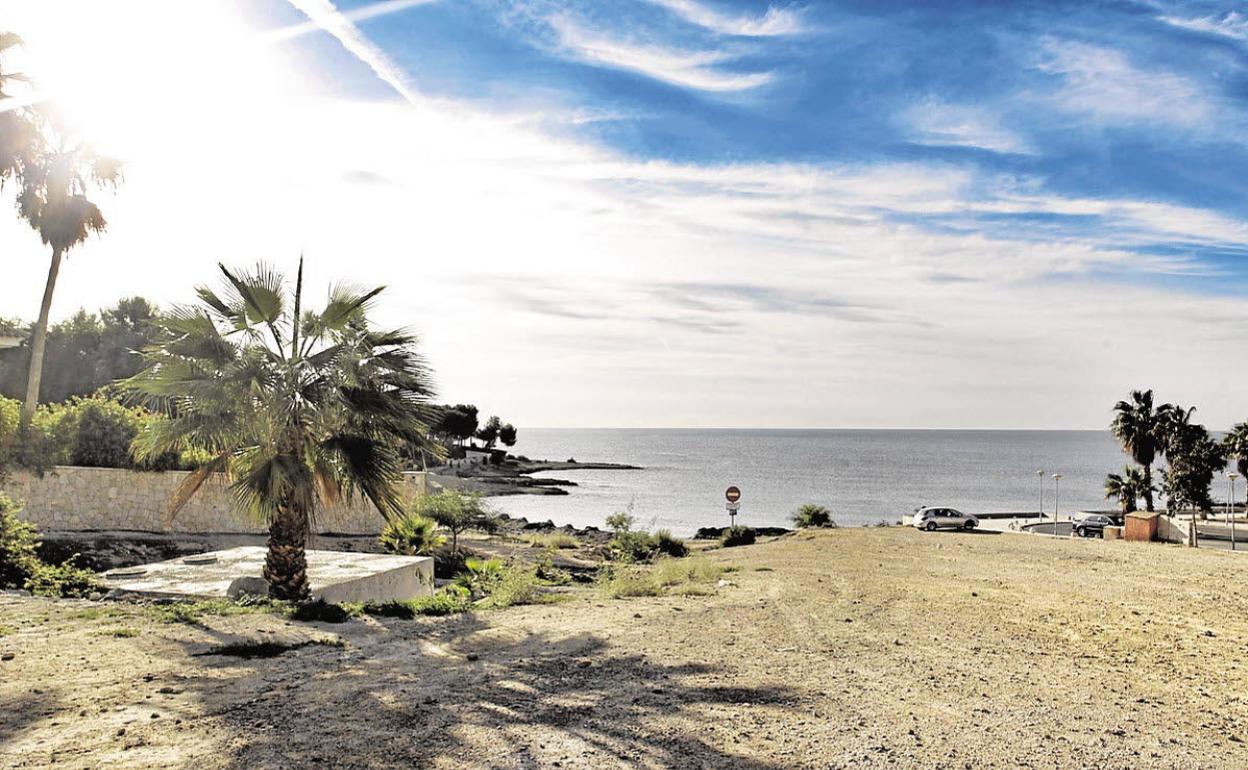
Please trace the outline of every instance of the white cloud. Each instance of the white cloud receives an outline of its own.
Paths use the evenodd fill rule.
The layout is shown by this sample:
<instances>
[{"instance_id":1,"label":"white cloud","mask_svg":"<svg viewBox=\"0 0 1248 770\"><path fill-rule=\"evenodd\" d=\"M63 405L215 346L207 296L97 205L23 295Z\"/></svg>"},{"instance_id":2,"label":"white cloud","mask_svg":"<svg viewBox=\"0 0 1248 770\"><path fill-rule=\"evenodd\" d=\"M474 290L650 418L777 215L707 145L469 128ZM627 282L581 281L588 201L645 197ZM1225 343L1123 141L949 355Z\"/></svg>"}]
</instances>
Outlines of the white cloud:
<instances>
[{"instance_id":1,"label":"white cloud","mask_svg":"<svg viewBox=\"0 0 1248 770\"><path fill-rule=\"evenodd\" d=\"M627 41L609 37L583 28L565 15L550 17L549 22L559 37L559 43L565 51L580 60L599 65L636 72L661 81L686 88L711 92L736 92L756 88L773 80L771 73L736 73L716 67L733 57L723 51L687 51L651 45L640 45Z\"/></svg>"},{"instance_id":2,"label":"white cloud","mask_svg":"<svg viewBox=\"0 0 1248 770\"><path fill-rule=\"evenodd\" d=\"M915 143L936 146L955 146L979 148L1002 153L1031 153L1031 149L1024 139L1001 125L999 117L988 110L980 107L950 104L934 99L928 99L914 105L903 113L902 118L913 133L912 139Z\"/></svg>"},{"instance_id":3,"label":"white cloud","mask_svg":"<svg viewBox=\"0 0 1248 770\"><path fill-rule=\"evenodd\" d=\"M665 7L688 21L718 33L738 36L763 37L800 34L806 30L797 11L792 9L769 6L763 17L745 17L725 15L696 0L649 0L655 4Z\"/></svg>"},{"instance_id":4,"label":"white cloud","mask_svg":"<svg viewBox=\"0 0 1248 770\"><path fill-rule=\"evenodd\" d=\"M290 266L305 252L310 287L339 278L391 287L378 307L382 321L416 327L446 397L483 404L522 425L629 425L1102 426L1106 404L1143 381L1181 402L1198 402L1213 425L1242 401L1228 384L1248 378L1248 361L1225 353L1248 334L1246 302L1129 285L1097 286L1096 275L1180 270L1184 265L1146 260L1122 247L1155 239L1238 245L1248 240L1245 222L1212 212L1145 201L1065 198L1044 193L1042 180L1015 182L954 165L640 162L593 143L560 140L531 120L440 101L365 103L328 99L312 77L300 91L296 61L275 47L222 78L209 53L240 31L223 21L192 50L181 52L137 33L125 40L136 78L203 75L138 137L122 189L101 199L111 228L73 253L63 268L54 311L58 318L138 293L166 303L191 300L193 285L210 279L217 260L240 265L262 258ZM45 278L47 252L31 230L10 216L0 218L0 253L10 256L0 290L3 315L34 315ZM973 227L978 215L1083 213L1103 219L1102 228L1059 230L1049 237ZM77 52L107 64L114 33L131 25L102 11L87 36L47 53L54 59ZM149 92L140 79L132 93L112 91L124 113ZM1214 359L1225 364L1224 377L1192 379ZM153 49L162 53L160 73L141 65ZM928 226L960 217L972 224L965 229ZM54 35L63 27L49 14L45 30ZM56 42L34 29L32 45Z\"/></svg>"},{"instance_id":5,"label":"white cloud","mask_svg":"<svg viewBox=\"0 0 1248 770\"><path fill-rule=\"evenodd\" d=\"M1235 11L1230 11L1221 16L1209 16L1189 18L1170 16L1158 17L1163 21L1174 26L1200 32L1219 35L1242 41L1248 41L1248 16Z\"/></svg>"},{"instance_id":6,"label":"white cloud","mask_svg":"<svg viewBox=\"0 0 1248 770\"><path fill-rule=\"evenodd\" d=\"M1122 52L1073 41L1049 38L1041 42L1041 54L1037 63L1038 69L1061 77L1063 87L1051 97L1058 106L1068 111L1086 114L1107 123L1128 123L1150 121L1185 127L1196 127L1207 124L1216 111L1213 99L1196 83L1173 72L1137 69Z\"/></svg>"}]
</instances>

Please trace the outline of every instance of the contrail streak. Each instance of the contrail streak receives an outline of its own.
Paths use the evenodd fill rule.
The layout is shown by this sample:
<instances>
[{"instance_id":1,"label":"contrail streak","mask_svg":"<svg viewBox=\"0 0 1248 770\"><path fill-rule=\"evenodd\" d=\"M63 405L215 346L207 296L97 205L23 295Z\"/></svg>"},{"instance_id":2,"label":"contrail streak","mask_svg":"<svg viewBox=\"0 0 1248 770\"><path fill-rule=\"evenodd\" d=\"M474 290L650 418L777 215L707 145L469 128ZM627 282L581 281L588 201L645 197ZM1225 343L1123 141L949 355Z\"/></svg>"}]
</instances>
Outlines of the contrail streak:
<instances>
[{"instance_id":1,"label":"contrail streak","mask_svg":"<svg viewBox=\"0 0 1248 770\"><path fill-rule=\"evenodd\" d=\"M353 55L372 70L377 77L390 86L410 104L419 104L422 100L406 83L407 75L384 51L369 40L354 24L354 20L373 18L427 2L433 0L388 0L370 5L345 14L338 10L330 0L288 0L292 5L306 15L314 26L332 35ZM304 33L303 24L276 33L278 39L287 39Z\"/></svg>"}]
</instances>

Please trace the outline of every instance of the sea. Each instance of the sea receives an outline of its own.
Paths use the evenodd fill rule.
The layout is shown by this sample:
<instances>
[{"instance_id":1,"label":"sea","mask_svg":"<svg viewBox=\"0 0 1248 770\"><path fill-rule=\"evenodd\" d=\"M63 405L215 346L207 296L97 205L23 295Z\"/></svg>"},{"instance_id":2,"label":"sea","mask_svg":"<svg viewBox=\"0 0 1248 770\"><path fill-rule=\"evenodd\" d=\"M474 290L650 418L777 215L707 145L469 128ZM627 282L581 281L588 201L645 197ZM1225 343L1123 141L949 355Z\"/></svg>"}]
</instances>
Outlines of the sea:
<instances>
[{"instance_id":1,"label":"sea","mask_svg":"<svg viewBox=\"0 0 1248 770\"><path fill-rule=\"evenodd\" d=\"M617 463L641 466L642 470L574 470L537 474L576 482L566 496L511 496L492 499L497 509L512 516L577 526L600 526L609 514L627 510L647 529L666 528L685 536L702 527L729 525L724 493L731 484L742 490L737 523L755 526L788 526L792 511L806 502L830 507L839 526L858 526L893 523L922 505L948 506L968 512L1035 512L1043 502L1046 512L1110 509L1115 505L1104 498L1103 485L1107 473L1120 472L1129 459L1107 431L742 429L539 429L523 429L512 452L535 459Z\"/></svg>"}]
</instances>

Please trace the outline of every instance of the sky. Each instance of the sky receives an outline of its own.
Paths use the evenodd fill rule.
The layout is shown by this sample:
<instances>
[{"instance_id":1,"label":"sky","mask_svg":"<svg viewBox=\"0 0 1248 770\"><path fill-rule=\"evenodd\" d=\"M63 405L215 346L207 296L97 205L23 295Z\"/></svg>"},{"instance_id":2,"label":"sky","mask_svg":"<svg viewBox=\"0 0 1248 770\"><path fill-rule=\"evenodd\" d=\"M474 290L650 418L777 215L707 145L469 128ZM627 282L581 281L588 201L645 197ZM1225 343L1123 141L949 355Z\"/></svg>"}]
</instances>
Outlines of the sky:
<instances>
[{"instance_id":1,"label":"sky","mask_svg":"<svg viewBox=\"0 0 1248 770\"><path fill-rule=\"evenodd\" d=\"M110 228L69 254L57 289L53 319L139 293L165 306L188 302L220 263L245 266L262 259L292 272L303 254L309 286L386 284L377 319L418 331L444 401L471 402L520 426L743 427L1104 428L1112 404L1133 388L1154 387L1159 399L1197 405L1197 417L1218 430L1248 416L1248 167L1248 11L1240 2L833 0L528 0L0 0L0 26L26 38L13 61L96 147L125 161L124 183L97 196ZM0 316L36 316L49 253L17 216L0 216Z\"/></svg>"}]
</instances>

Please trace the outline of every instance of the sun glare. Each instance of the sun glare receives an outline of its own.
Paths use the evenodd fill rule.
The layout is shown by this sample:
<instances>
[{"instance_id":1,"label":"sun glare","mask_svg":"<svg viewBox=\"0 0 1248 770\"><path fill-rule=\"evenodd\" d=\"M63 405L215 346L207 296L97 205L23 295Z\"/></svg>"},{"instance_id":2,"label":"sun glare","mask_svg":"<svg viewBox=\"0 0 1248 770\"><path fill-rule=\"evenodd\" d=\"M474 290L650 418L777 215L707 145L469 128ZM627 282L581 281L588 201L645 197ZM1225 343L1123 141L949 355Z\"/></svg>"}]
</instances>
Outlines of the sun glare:
<instances>
[{"instance_id":1,"label":"sun glare","mask_svg":"<svg viewBox=\"0 0 1248 770\"><path fill-rule=\"evenodd\" d=\"M36 97L54 102L81 135L104 151L130 161L161 145L179 144L185 153L194 153L196 143L211 140L214 124L237 119L260 101L270 104L299 85L297 76L245 21L233 4L219 0L123 0L105 3L92 0L31 0L17 3L11 26L21 30L26 43L20 67L34 78Z\"/></svg>"}]
</instances>

